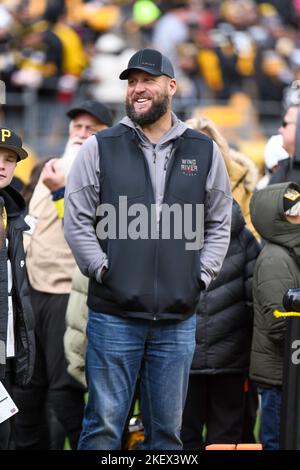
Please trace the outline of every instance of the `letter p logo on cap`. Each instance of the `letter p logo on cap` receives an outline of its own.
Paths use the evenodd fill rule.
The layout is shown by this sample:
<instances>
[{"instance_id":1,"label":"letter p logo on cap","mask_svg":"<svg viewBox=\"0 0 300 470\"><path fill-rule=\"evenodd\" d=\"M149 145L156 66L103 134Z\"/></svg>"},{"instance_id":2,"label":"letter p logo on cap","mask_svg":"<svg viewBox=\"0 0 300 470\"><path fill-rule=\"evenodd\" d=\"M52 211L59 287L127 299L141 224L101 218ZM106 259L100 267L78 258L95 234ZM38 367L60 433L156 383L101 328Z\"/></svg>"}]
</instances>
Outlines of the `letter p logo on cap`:
<instances>
[{"instance_id":1,"label":"letter p logo on cap","mask_svg":"<svg viewBox=\"0 0 300 470\"><path fill-rule=\"evenodd\" d=\"M1 129L1 141L4 142L6 141L6 138L10 138L11 136L11 131L7 129Z\"/></svg>"}]
</instances>

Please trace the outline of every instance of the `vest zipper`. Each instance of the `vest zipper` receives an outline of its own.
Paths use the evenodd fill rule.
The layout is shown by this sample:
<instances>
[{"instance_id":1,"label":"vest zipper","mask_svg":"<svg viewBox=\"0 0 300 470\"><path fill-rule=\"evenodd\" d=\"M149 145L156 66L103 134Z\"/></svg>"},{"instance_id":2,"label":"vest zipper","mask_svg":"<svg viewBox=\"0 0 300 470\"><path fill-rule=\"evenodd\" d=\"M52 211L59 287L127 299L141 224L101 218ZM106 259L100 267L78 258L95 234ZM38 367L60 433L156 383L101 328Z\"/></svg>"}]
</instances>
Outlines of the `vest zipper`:
<instances>
[{"instance_id":1,"label":"vest zipper","mask_svg":"<svg viewBox=\"0 0 300 470\"><path fill-rule=\"evenodd\" d=\"M154 321L158 318L156 316L158 312L158 258L158 245L161 233L160 232L160 223L161 219L160 218L159 225L159 237L156 241L155 258L155 262L154 283L154 314L153 319ZM167 171L167 165L169 160L171 160L174 154L177 147L178 147L178 143L175 143L169 153L168 157L165 161L164 166L164 171L168 172ZM166 188L167 178L169 176L170 170L166 175L165 180L164 191L162 203L164 202L165 192ZM156 199L155 202L156 204Z\"/></svg>"},{"instance_id":2,"label":"vest zipper","mask_svg":"<svg viewBox=\"0 0 300 470\"><path fill-rule=\"evenodd\" d=\"M156 321L157 317L156 316L158 308L158 285L157 276L156 274L158 270L158 241L160 240L156 240L155 245L155 252L154 273L154 310L153 321ZM155 191L153 191L154 195L155 209L155 213L157 210L156 194L157 190L157 168L155 165ZM156 164L156 150L154 150L153 155L153 163ZM160 237L160 233L158 233L159 238ZM159 231L159 226L158 229Z\"/></svg>"},{"instance_id":3,"label":"vest zipper","mask_svg":"<svg viewBox=\"0 0 300 470\"><path fill-rule=\"evenodd\" d=\"M154 321L158 318L156 317L158 310L158 281L157 277L158 265L158 245L159 239L156 240L155 252L155 256L154 275L154 312L153 319Z\"/></svg>"},{"instance_id":4,"label":"vest zipper","mask_svg":"<svg viewBox=\"0 0 300 470\"><path fill-rule=\"evenodd\" d=\"M158 300L158 286L157 275L156 275L158 268L158 245L159 239L157 239L155 244L154 265L154 310L152 319L153 321L157 320ZM156 206L156 197L151 178L150 174L147 160L144 153L143 148L139 141L138 142L138 147L139 147L144 159L146 171L150 185L152 189L153 202ZM152 155L154 165L156 162L156 151L154 150ZM155 183L156 181L156 175L155 177Z\"/></svg>"},{"instance_id":5,"label":"vest zipper","mask_svg":"<svg viewBox=\"0 0 300 470\"><path fill-rule=\"evenodd\" d=\"M167 173L165 174L164 189L162 203L164 203L167 186L169 179L170 172L173 165L174 161L173 157L175 152L179 145L179 144L178 140L173 146L166 159L164 165L164 171ZM170 165L168 165L168 163L170 160Z\"/></svg>"},{"instance_id":6,"label":"vest zipper","mask_svg":"<svg viewBox=\"0 0 300 470\"><path fill-rule=\"evenodd\" d=\"M154 273L154 309L152 321L157 321L158 305L158 278L157 274L158 270L158 245L160 237L160 226L159 229L159 236L156 242L155 250ZM167 172L167 164L169 160L171 160L176 150L179 145L179 141L176 141L172 148L170 154L169 152L168 158L164 165L164 169L166 172L165 186L164 189L163 202L164 200L166 185L169 177L171 166L170 164ZM149 180L152 188L154 202L156 205L156 194L154 193L154 189L152 184L148 166L147 161L142 147L139 142L138 145L142 152L146 166L147 171ZM152 155L154 165L156 162L156 151L154 150Z\"/></svg>"}]
</instances>

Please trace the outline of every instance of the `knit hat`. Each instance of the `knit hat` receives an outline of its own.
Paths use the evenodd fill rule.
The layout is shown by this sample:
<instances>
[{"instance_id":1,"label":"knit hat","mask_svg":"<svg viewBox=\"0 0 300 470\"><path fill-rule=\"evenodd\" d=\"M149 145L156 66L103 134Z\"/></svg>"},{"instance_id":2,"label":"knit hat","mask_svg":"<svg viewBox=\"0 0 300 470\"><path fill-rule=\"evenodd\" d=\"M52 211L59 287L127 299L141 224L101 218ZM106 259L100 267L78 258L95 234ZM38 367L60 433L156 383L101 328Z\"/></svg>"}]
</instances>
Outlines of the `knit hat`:
<instances>
[{"instance_id":1,"label":"knit hat","mask_svg":"<svg viewBox=\"0 0 300 470\"><path fill-rule=\"evenodd\" d=\"M283 200L284 211L286 215L296 216L300 216L300 191L299 193L296 189L289 187L291 188L288 188L283 197L284 201Z\"/></svg>"}]
</instances>

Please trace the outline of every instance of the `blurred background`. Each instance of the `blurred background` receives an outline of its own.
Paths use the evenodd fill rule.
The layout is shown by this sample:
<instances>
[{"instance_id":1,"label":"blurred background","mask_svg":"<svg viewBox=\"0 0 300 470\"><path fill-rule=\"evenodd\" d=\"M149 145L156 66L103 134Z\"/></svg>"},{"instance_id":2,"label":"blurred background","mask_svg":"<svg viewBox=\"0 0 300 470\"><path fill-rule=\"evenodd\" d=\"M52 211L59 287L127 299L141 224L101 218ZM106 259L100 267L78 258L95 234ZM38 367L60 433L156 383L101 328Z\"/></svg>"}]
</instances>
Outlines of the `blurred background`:
<instances>
[{"instance_id":1,"label":"blurred background","mask_svg":"<svg viewBox=\"0 0 300 470\"><path fill-rule=\"evenodd\" d=\"M32 157L20 164L21 177L26 181L32 166L40 157L60 156L66 141L69 122L65 115L67 109L84 99L97 99L107 104L112 110L116 121L124 115L123 103L126 84L118 79L119 72L126 67L129 58L137 49L150 46L158 49L172 60L175 66L178 89L174 103L174 110L182 120L201 114L212 119L232 146L249 156L258 166L260 173L264 174L264 147L269 137L277 132L292 83L300 79L300 0L270 0L266 2L258 0L117 0L113 1L99 0L1 0L0 5L0 78L5 85L5 102L0 109L0 123L12 128L21 135ZM0 93L4 95L2 82Z\"/></svg>"}]
</instances>

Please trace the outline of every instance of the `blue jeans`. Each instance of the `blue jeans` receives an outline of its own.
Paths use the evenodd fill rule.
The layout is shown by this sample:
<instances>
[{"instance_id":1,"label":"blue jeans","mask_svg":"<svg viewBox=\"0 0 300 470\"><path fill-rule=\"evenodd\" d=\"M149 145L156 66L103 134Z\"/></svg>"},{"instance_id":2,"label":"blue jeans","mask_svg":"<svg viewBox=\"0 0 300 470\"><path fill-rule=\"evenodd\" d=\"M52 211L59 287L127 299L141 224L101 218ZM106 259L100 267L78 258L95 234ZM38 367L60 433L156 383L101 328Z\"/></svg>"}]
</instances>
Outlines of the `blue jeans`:
<instances>
[{"instance_id":1,"label":"blue jeans","mask_svg":"<svg viewBox=\"0 0 300 470\"><path fill-rule=\"evenodd\" d=\"M281 410L282 392L279 387L273 387L259 387L258 391L261 396L261 424L260 435L264 450L279 450L280 428L280 416Z\"/></svg>"},{"instance_id":2,"label":"blue jeans","mask_svg":"<svg viewBox=\"0 0 300 470\"><path fill-rule=\"evenodd\" d=\"M133 397L138 376L140 376L141 410L145 433L142 449L182 449L180 434L183 408L186 396L190 369L195 347L195 330L196 314L183 321L155 321L140 319L131 319L90 311L88 320L87 331L88 342L86 360L86 372L89 393L78 450L120 450L122 435Z\"/></svg>"}]
</instances>

